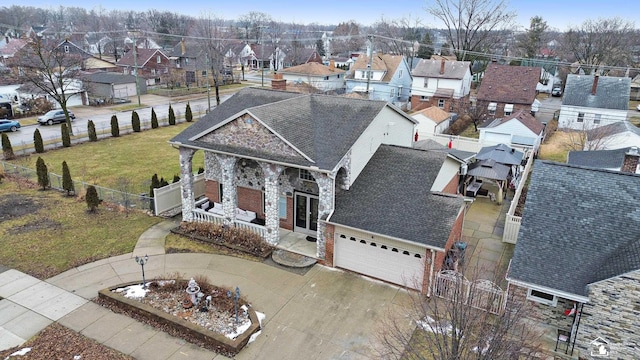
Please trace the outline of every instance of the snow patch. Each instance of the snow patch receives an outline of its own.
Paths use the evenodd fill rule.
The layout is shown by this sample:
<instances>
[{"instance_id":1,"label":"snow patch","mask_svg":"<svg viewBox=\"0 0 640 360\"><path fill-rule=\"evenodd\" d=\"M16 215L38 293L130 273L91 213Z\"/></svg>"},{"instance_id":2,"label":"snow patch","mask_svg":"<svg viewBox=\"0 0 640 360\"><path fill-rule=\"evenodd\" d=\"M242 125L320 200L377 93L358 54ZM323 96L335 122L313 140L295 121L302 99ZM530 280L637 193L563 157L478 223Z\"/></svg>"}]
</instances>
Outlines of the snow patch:
<instances>
[{"instance_id":1,"label":"snow patch","mask_svg":"<svg viewBox=\"0 0 640 360\"><path fill-rule=\"evenodd\" d=\"M235 327L235 330L232 331L224 334L226 337L232 340L236 339L239 335L243 334L251 325L251 320L247 320Z\"/></svg>"},{"instance_id":2,"label":"snow patch","mask_svg":"<svg viewBox=\"0 0 640 360\"><path fill-rule=\"evenodd\" d=\"M26 354L31 351L31 349L30 347L26 347L13 353L8 356L10 357L5 358L5 360L10 358L12 356L22 356Z\"/></svg>"},{"instance_id":3,"label":"snow patch","mask_svg":"<svg viewBox=\"0 0 640 360\"><path fill-rule=\"evenodd\" d=\"M143 285L132 285L122 288L118 288L112 291L119 293L124 293L125 298L131 298L135 299L139 298L143 298L149 290L143 287Z\"/></svg>"}]
</instances>

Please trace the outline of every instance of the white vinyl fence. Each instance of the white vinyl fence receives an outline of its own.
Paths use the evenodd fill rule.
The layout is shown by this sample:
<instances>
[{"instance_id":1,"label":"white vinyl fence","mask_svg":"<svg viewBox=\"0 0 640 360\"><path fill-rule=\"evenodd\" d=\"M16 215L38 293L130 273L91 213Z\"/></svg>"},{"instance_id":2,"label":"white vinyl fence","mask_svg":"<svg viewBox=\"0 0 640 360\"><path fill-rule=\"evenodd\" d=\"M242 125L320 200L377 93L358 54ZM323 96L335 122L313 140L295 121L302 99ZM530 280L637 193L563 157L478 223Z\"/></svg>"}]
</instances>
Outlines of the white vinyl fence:
<instances>
[{"instance_id":1,"label":"white vinyl fence","mask_svg":"<svg viewBox=\"0 0 640 360\"><path fill-rule=\"evenodd\" d=\"M154 189L154 211L156 216L165 212L170 211L182 206L181 186L181 182L178 182L167 185L163 187ZM205 184L204 173L202 173L194 176L193 186L194 198L198 198L204 196L205 192Z\"/></svg>"}]
</instances>

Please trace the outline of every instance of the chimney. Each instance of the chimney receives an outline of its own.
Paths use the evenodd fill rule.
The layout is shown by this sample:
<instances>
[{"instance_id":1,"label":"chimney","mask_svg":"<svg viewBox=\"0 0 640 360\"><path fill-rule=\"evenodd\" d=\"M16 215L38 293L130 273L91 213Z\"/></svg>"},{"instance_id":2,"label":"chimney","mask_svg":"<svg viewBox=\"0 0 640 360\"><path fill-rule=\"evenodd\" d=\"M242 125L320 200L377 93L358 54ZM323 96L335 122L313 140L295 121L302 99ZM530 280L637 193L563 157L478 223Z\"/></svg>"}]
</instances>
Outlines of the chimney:
<instances>
[{"instance_id":1,"label":"chimney","mask_svg":"<svg viewBox=\"0 0 640 360\"><path fill-rule=\"evenodd\" d=\"M625 154L623 162L621 169L621 172L623 172L635 174L637 170L640 157L640 153L638 147L633 146L629 148L629 149Z\"/></svg>"},{"instance_id":2,"label":"chimney","mask_svg":"<svg viewBox=\"0 0 640 360\"><path fill-rule=\"evenodd\" d=\"M184 55L186 52L186 46L184 38L182 38L181 41L181 55Z\"/></svg>"},{"instance_id":3,"label":"chimney","mask_svg":"<svg viewBox=\"0 0 640 360\"><path fill-rule=\"evenodd\" d=\"M330 60L329 66L331 69L335 69L335 62L334 60Z\"/></svg>"},{"instance_id":4,"label":"chimney","mask_svg":"<svg viewBox=\"0 0 640 360\"><path fill-rule=\"evenodd\" d=\"M591 95L596 95L597 85L598 85L599 75L596 74L594 77L594 81L593 82L591 91Z\"/></svg>"},{"instance_id":5,"label":"chimney","mask_svg":"<svg viewBox=\"0 0 640 360\"><path fill-rule=\"evenodd\" d=\"M286 79L283 79L283 75L281 74L276 73L271 81L271 85L273 90L281 90L286 91Z\"/></svg>"},{"instance_id":6,"label":"chimney","mask_svg":"<svg viewBox=\"0 0 640 360\"><path fill-rule=\"evenodd\" d=\"M444 74L445 70L445 60L444 57L441 61L440 72L441 75Z\"/></svg>"}]
</instances>

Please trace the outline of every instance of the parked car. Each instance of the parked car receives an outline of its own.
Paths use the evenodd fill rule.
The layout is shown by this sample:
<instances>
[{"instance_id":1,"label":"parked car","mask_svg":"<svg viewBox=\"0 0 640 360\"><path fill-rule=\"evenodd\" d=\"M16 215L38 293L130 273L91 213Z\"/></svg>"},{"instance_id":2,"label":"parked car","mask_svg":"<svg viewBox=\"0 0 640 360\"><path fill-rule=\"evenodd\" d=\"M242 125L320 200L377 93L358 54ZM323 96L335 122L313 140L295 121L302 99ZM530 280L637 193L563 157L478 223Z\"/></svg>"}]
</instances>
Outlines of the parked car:
<instances>
[{"instance_id":1,"label":"parked car","mask_svg":"<svg viewBox=\"0 0 640 360\"><path fill-rule=\"evenodd\" d=\"M38 123L42 124L53 125L51 124L65 122L66 118L63 110L52 110L41 116L38 119ZM69 117L70 115L71 120L75 119L75 115L70 111L68 111Z\"/></svg>"},{"instance_id":2,"label":"parked car","mask_svg":"<svg viewBox=\"0 0 640 360\"><path fill-rule=\"evenodd\" d=\"M2 119L4 120L0 120L0 132L5 131L10 131L14 132L18 130L21 126L19 122L14 120L6 120Z\"/></svg>"},{"instance_id":3,"label":"parked car","mask_svg":"<svg viewBox=\"0 0 640 360\"><path fill-rule=\"evenodd\" d=\"M562 95L562 88L560 87L554 87L552 90L551 95L557 97Z\"/></svg>"}]
</instances>

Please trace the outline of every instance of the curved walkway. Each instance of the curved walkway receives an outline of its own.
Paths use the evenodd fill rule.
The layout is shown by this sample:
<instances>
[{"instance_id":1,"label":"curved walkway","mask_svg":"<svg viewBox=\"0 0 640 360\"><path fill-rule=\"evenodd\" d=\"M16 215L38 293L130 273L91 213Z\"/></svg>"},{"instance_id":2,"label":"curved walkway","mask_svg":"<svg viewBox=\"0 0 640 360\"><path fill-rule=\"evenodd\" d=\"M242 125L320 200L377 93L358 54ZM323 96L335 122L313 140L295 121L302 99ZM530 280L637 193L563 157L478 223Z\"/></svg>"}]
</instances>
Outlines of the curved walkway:
<instances>
[{"instance_id":1,"label":"curved walkway","mask_svg":"<svg viewBox=\"0 0 640 360\"><path fill-rule=\"evenodd\" d=\"M198 347L122 315L116 314L91 302L99 290L125 282L141 280L141 267L132 259L137 255L149 255L149 260L145 267L146 278L175 273L186 278L204 274L211 282L224 286L240 288L242 294L256 309L266 315L261 336L237 355L237 359L375 359L372 347L378 323L391 311L398 310L407 305L408 297L406 292L396 287L368 280L356 275L316 265L303 276L266 264L226 256L206 254L164 254L164 240L169 230L178 224L172 220L167 220L152 227L141 235L133 252L80 266L43 281L14 270L0 272L0 320L0 350L19 345L53 322L57 322L86 336L137 359L161 360L166 359L225 359L225 357Z\"/></svg>"}]
</instances>

